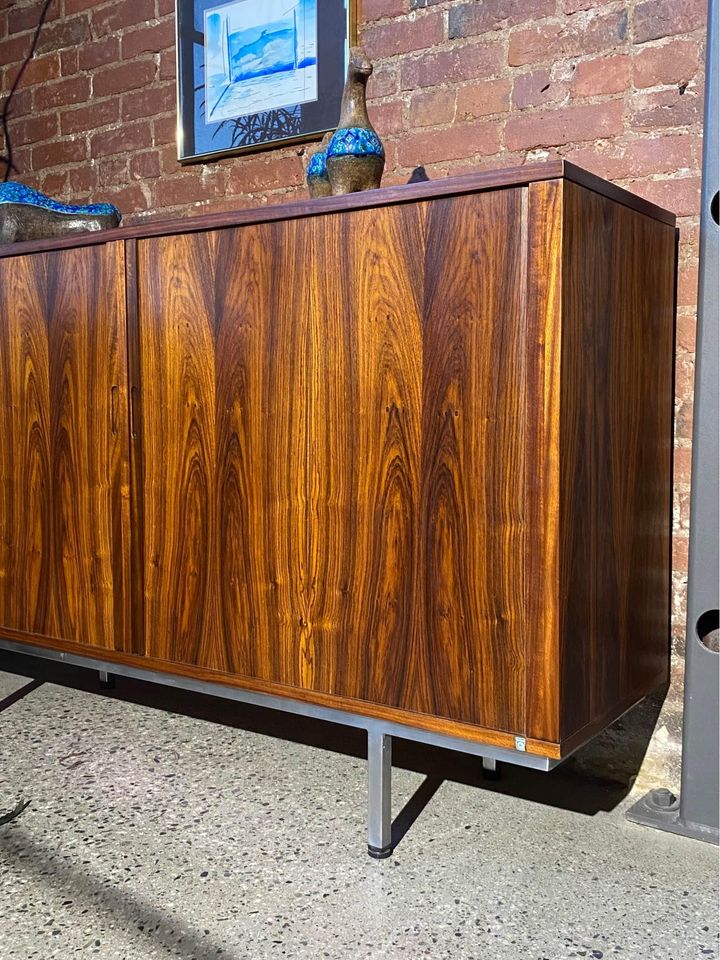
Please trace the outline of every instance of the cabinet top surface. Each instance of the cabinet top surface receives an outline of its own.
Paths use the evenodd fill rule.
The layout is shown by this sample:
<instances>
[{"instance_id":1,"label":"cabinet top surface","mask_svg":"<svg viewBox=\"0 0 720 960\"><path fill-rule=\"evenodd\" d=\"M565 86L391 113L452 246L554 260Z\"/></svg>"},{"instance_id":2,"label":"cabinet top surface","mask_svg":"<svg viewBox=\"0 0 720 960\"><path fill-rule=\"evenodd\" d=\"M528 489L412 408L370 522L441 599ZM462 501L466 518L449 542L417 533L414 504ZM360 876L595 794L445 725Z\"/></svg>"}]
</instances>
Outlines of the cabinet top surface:
<instances>
[{"instance_id":1,"label":"cabinet top surface","mask_svg":"<svg viewBox=\"0 0 720 960\"><path fill-rule=\"evenodd\" d=\"M564 160L552 160L547 162L497 169L480 170L467 175L393 186L342 196L303 200L266 207L239 209L235 211L174 218L170 220L154 220L105 231L80 233L57 238L0 245L0 258L50 250L65 249L115 241L147 238L320 215L466 194L496 188L526 185L530 183L560 178L577 183L673 227L676 219L674 214L610 182Z\"/></svg>"}]
</instances>

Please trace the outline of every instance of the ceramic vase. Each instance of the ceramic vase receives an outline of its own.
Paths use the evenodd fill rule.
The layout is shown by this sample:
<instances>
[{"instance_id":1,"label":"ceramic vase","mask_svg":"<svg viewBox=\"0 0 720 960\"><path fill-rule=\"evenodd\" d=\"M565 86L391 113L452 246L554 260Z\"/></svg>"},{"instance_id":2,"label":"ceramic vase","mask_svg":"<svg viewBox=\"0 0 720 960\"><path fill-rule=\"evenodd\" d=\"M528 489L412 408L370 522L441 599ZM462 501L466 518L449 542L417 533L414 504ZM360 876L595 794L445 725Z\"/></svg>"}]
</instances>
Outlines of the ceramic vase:
<instances>
[{"instance_id":1,"label":"ceramic vase","mask_svg":"<svg viewBox=\"0 0 720 960\"><path fill-rule=\"evenodd\" d=\"M332 137L333 133L327 133L320 144L311 149L308 153L309 158L306 167L305 175L307 188L311 198L330 196L332 192L327 170L327 148Z\"/></svg>"},{"instance_id":2,"label":"ceramic vase","mask_svg":"<svg viewBox=\"0 0 720 960\"><path fill-rule=\"evenodd\" d=\"M350 52L347 81L344 90L341 108L340 123L327 148L327 171L333 196L376 188L380 186L385 163L385 152L381 141L371 124L367 113L366 98L366 84L374 68L361 47L353 47Z\"/></svg>"}]
</instances>

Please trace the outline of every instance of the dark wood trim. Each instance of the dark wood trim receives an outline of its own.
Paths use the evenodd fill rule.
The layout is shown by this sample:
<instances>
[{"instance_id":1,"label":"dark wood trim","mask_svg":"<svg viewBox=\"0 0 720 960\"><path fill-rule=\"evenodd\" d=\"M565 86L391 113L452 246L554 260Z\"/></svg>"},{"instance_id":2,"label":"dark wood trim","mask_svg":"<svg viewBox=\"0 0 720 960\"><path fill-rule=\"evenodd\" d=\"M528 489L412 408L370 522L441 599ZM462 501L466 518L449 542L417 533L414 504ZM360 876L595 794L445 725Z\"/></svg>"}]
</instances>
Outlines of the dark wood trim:
<instances>
[{"instance_id":1,"label":"dark wood trim","mask_svg":"<svg viewBox=\"0 0 720 960\"><path fill-rule=\"evenodd\" d=\"M455 721L450 721L430 715L388 707L361 700L321 693L297 687L235 675L200 667L148 657L128 654L117 651L1 628L0 635L4 638L106 662L122 664L142 669L199 680L319 705L367 717L377 718L474 742L515 749L515 738L513 734ZM556 759L560 758L560 744L526 739L526 753Z\"/></svg>"},{"instance_id":2,"label":"dark wood trim","mask_svg":"<svg viewBox=\"0 0 720 960\"><path fill-rule=\"evenodd\" d=\"M0 258L44 251L71 248L115 241L147 238L307 217L470 193L496 188L527 185L533 182L562 178L569 179L665 223L675 224L675 215L601 178L565 161L552 160L547 162L501 169L483 170L463 176L395 186L343 196L305 200L262 208L240 209L236 211L204 214L185 218L152 221L112 230L72 235L64 238L25 242L0 246Z\"/></svg>"},{"instance_id":3,"label":"dark wood trim","mask_svg":"<svg viewBox=\"0 0 720 960\"><path fill-rule=\"evenodd\" d=\"M143 549L144 534L143 515L143 469L140 430L141 403L140 374L140 357L138 319L137 241L131 238L125 242L127 353L128 384L127 399L128 406L127 419L129 434L130 464L130 509L131 513L130 536L130 588L132 652L141 655L145 653Z\"/></svg>"},{"instance_id":4,"label":"dark wood trim","mask_svg":"<svg viewBox=\"0 0 720 960\"><path fill-rule=\"evenodd\" d=\"M621 204L669 225L675 226L676 222L675 214L615 184L568 161L563 161L565 179L587 188Z\"/></svg>"}]
</instances>

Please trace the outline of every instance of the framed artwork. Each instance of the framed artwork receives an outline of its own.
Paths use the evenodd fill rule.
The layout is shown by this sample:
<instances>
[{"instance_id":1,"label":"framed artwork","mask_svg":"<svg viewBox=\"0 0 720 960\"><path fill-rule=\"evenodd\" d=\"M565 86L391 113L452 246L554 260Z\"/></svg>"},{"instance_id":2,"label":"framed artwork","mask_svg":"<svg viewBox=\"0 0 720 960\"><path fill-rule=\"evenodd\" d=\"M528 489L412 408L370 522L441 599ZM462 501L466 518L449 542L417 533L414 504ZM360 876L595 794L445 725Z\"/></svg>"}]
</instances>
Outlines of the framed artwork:
<instances>
[{"instance_id":1,"label":"framed artwork","mask_svg":"<svg viewBox=\"0 0 720 960\"><path fill-rule=\"evenodd\" d=\"M355 0L176 0L178 116L178 154L180 162L195 162L315 138L337 125L350 45L354 42L356 27Z\"/></svg>"}]
</instances>

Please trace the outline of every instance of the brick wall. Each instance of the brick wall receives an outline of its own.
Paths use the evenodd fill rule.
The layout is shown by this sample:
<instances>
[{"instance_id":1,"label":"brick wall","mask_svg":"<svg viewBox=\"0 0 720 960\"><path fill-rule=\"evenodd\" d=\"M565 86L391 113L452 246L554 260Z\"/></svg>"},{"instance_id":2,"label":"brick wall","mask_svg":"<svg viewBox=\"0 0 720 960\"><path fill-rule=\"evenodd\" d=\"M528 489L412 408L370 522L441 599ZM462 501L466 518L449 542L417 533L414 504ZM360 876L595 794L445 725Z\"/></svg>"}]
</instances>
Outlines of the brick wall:
<instances>
[{"instance_id":1,"label":"brick wall","mask_svg":"<svg viewBox=\"0 0 720 960\"><path fill-rule=\"evenodd\" d=\"M366 0L361 8L361 36L377 67L370 86L372 120L385 141L388 159L386 183L405 182L415 165L423 164L433 179L483 166L510 165L554 155L564 156L675 211L679 216L680 246L674 523L673 686L658 721L641 780L676 782L679 750L687 543L703 88L706 0ZM174 0L54 0L37 52L15 100L11 130L19 179L61 198L78 201L106 199L117 203L128 221L181 212L281 202L303 194L301 148L293 147L182 169L176 160ZM0 94L7 93L27 48L39 13L39 0L0 0ZM612 733L595 747L596 756L607 746L607 764L618 762ZM656 717L638 721L638 744Z\"/></svg>"}]
</instances>

